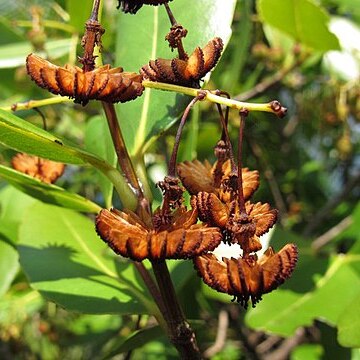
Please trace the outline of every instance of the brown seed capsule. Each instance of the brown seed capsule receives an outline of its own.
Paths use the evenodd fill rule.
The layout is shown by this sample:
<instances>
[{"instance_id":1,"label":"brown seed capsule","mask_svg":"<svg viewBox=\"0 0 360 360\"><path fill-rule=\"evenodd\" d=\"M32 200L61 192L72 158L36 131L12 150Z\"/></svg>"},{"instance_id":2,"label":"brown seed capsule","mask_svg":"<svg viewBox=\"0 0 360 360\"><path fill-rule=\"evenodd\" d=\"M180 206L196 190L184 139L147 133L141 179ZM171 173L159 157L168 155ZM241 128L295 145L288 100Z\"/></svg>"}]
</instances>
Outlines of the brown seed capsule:
<instances>
[{"instance_id":1,"label":"brown seed capsule","mask_svg":"<svg viewBox=\"0 0 360 360\"><path fill-rule=\"evenodd\" d=\"M148 5L158 6L156 5L161 5L168 2L173 0L118 0L118 4L117 9L121 8L122 12L134 14L145 4Z\"/></svg>"},{"instance_id":2,"label":"brown seed capsule","mask_svg":"<svg viewBox=\"0 0 360 360\"><path fill-rule=\"evenodd\" d=\"M187 60L182 60L175 58L171 60L165 59L161 59L151 60L148 65L143 66L140 70L140 73L146 78L153 81L168 83L199 88L200 86L199 81L215 66L219 59L223 48L223 43L221 39L217 37L212 40L203 48L197 47Z\"/></svg>"},{"instance_id":3,"label":"brown seed capsule","mask_svg":"<svg viewBox=\"0 0 360 360\"><path fill-rule=\"evenodd\" d=\"M105 65L88 72L84 72L81 68L71 65L66 65L62 67L57 66L46 60L34 54L29 54L26 60L27 71L31 78L38 86L48 90L54 94L74 98L76 103L87 104L89 100L99 100L112 103L130 101L141 95L144 89L142 85L142 76L136 73L124 72L121 67L115 68L110 68L110 65Z\"/></svg>"},{"instance_id":4,"label":"brown seed capsule","mask_svg":"<svg viewBox=\"0 0 360 360\"><path fill-rule=\"evenodd\" d=\"M66 166L62 163L52 161L38 157L23 153L18 153L12 158L11 162L14 169L35 178L47 183L54 183L63 173Z\"/></svg>"},{"instance_id":5,"label":"brown seed capsule","mask_svg":"<svg viewBox=\"0 0 360 360\"><path fill-rule=\"evenodd\" d=\"M118 254L132 259L136 261L141 261L145 259L155 260L166 259L182 259L191 258L215 249L221 241L222 236L218 228L211 227L207 227L201 224L194 224L196 217L193 217L193 211L189 211L181 216L176 216L176 221L165 230L159 231L147 228L143 222L132 212L125 213L115 209L107 210L103 209L96 218L96 230L100 237Z\"/></svg>"},{"instance_id":6,"label":"brown seed capsule","mask_svg":"<svg viewBox=\"0 0 360 360\"><path fill-rule=\"evenodd\" d=\"M235 258L228 259L224 257L221 262L212 254L206 254L195 258L194 263L199 275L206 284L219 292L226 293L233 296L245 309L250 298L251 299L253 307L260 301L263 294L268 293L275 289L291 276L298 260L298 251L296 245L292 244L286 244L278 253L274 253L273 249L269 248L259 260L256 255L249 255L248 257L235 259Z\"/></svg>"},{"instance_id":7,"label":"brown seed capsule","mask_svg":"<svg viewBox=\"0 0 360 360\"><path fill-rule=\"evenodd\" d=\"M229 193L230 189L222 184L221 183L227 182L231 175L231 168L230 159L222 164L221 169L218 169L217 162L211 167L210 163L206 161L203 163L195 159L196 160L182 162L177 165L177 172L184 186L189 192L191 195L195 195L201 191L210 193L212 192L218 195L221 200L226 203L231 202L231 194ZM259 172L256 170L252 171L247 168L243 168L242 171L243 184L244 200L248 200L259 187ZM218 187L216 183L216 178L220 178L220 186Z\"/></svg>"}]
</instances>

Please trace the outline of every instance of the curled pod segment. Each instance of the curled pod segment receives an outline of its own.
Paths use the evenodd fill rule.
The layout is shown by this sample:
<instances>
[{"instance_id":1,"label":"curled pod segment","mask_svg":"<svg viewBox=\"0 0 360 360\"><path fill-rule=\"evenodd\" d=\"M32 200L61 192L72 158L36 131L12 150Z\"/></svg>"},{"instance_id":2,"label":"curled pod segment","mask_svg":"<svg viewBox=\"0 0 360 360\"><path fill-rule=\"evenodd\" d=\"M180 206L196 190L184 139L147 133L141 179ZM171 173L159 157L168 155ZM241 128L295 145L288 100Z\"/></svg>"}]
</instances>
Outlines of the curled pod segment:
<instances>
[{"instance_id":1,"label":"curled pod segment","mask_svg":"<svg viewBox=\"0 0 360 360\"><path fill-rule=\"evenodd\" d=\"M140 73L148 80L167 83L198 88L200 87L200 81L216 64L220 58L223 47L223 42L221 38L217 37L208 42L208 44L203 48L197 47L189 57L187 60L181 60L177 58L171 59L161 59L151 60L148 65L143 66L140 70Z\"/></svg>"},{"instance_id":2,"label":"curled pod segment","mask_svg":"<svg viewBox=\"0 0 360 360\"><path fill-rule=\"evenodd\" d=\"M26 65L27 71L32 80L40 87L46 89L54 94L64 96L75 99L75 103L87 104L89 100L98 100L113 103L130 101L141 95L144 89L142 85L142 76L136 73L124 72L121 67L111 68L110 65L105 65L88 72L84 72L81 68L71 65L66 65L62 67L57 66L46 60L34 54L29 54L26 60Z\"/></svg>"},{"instance_id":3,"label":"curled pod segment","mask_svg":"<svg viewBox=\"0 0 360 360\"><path fill-rule=\"evenodd\" d=\"M103 209L96 218L96 230L99 236L118 254L136 261L141 261L145 259L155 260L168 259L184 259L191 258L215 249L221 241L222 236L218 228L205 226L200 224L191 226L186 217L182 219L185 226L180 227L176 226L167 230L156 232L155 230L147 228L136 215L130 212L126 213L113 209L109 210ZM192 212L190 212L188 217L192 217Z\"/></svg>"},{"instance_id":4,"label":"curled pod segment","mask_svg":"<svg viewBox=\"0 0 360 360\"><path fill-rule=\"evenodd\" d=\"M219 292L226 293L233 296L236 301L246 308L249 299L251 299L253 307L260 301L263 294L271 292L283 283L287 279L291 276L298 260L298 251L296 245L292 244L286 244L278 253L274 253L273 249L269 248L259 260L255 255L250 255L245 258L232 259L224 258L220 261L212 254L206 254L195 258L194 263L199 275L207 285Z\"/></svg>"}]
</instances>

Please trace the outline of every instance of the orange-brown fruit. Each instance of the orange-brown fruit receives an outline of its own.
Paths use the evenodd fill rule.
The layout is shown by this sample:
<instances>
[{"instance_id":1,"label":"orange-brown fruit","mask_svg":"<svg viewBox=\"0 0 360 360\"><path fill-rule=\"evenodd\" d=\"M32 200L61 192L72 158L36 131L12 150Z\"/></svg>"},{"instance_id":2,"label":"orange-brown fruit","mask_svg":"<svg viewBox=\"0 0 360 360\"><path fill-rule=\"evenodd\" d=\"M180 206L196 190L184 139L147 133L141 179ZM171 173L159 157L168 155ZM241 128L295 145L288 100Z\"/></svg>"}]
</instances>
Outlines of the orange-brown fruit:
<instances>
[{"instance_id":1,"label":"orange-brown fruit","mask_svg":"<svg viewBox=\"0 0 360 360\"><path fill-rule=\"evenodd\" d=\"M250 298L251 299L253 307L260 301L263 294L268 293L275 289L291 276L298 260L298 251L296 245L292 244L286 244L278 253L274 253L273 249L269 248L259 260L256 255L250 255L244 258L232 259L223 258L221 262L212 254L206 254L195 258L194 263L199 275L207 285L219 292L226 293L233 296L245 309Z\"/></svg>"},{"instance_id":2,"label":"orange-brown fruit","mask_svg":"<svg viewBox=\"0 0 360 360\"><path fill-rule=\"evenodd\" d=\"M242 249L245 255L258 251L262 248L259 237L267 232L276 222L278 213L276 209L272 209L268 203L263 204L259 202L254 204L249 202L245 202L245 211L241 211L236 199L229 203L225 203L218 198L214 193L200 192L191 198L191 205L198 210L198 218L210 226L218 226L224 233L223 241L231 243L238 243Z\"/></svg>"},{"instance_id":3,"label":"orange-brown fruit","mask_svg":"<svg viewBox=\"0 0 360 360\"><path fill-rule=\"evenodd\" d=\"M156 5L161 5L168 2L173 0L118 0L118 4L117 9L121 8L122 11L126 13L135 14L144 4L149 5L158 6Z\"/></svg>"},{"instance_id":4,"label":"orange-brown fruit","mask_svg":"<svg viewBox=\"0 0 360 360\"><path fill-rule=\"evenodd\" d=\"M197 47L186 61L175 58L171 60L167 59L161 59L151 60L148 65L143 66L140 70L140 73L148 80L167 83L198 88L200 87L200 80L215 66L219 59L223 48L223 42L221 38L217 37L210 41L204 48Z\"/></svg>"},{"instance_id":5,"label":"orange-brown fruit","mask_svg":"<svg viewBox=\"0 0 360 360\"><path fill-rule=\"evenodd\" d=\"M59 67L44 59L34 54L29 54L26 60L26 65L27 71L31 78L38 86L48 90L54 94L74 98L76 103L87 104L89 100L99 100L111 103L124 102L132 100L141 95L144 89L142 85L142 76L136 73L128 72L123 72L122 67L112 68L108 64L87 72L76 66L67 64L63 67Z\"/></svg>"},{"instance_id":6,"label":"orange-brown fruit","mask_svg":"<svg viewBox=\"0 0 360 360\"><path fill-rule=\"evenodd\" d=\"M226 182L229 178L231 174L231 165L230 160L225 161L219 170L216 162L212 167L207 160L203 163L195 159L196 160L182 162L177 165L177 172L182 183L191 195L195 195L200 192L216 193L224 203L230 202L231 197L228 190L223 186L217 186L215 178L220 178L220 183ZM259 187L259 173L257 170L251 171L247 168L243 168L242 172L244 200L248 200Z\"/></svg>"},{"instance_id":7,"label":"orange-brown fruit","mask_svg":"<svg viewBox=\"0 0 360 360\"><path fill-rule=\"evenodd\" d=\"M31 155L23 153L18 153L12 158L11 162L14 169L35 178L47 183L54 183L63 173L66 166L62 163L56 162Z\"/></svg>"},{"instance_id":8,"label":"orange-brown fruit","mask_svg":"<svg viewBox=\"0 0 360 360\"><path fill-rule=\"evenodd\" d=\"M201 224L194 224L197 218L193 216L194 211L182 212L178 216L174 216L175 222L168 226L166 230L157 231L150 229L141 221L137 215L129 211L127 213L112 209L110 211L103 209L96 218L96 230L100 237L118 254L132 259L136 261L141 261L145 259L155 260L168 259L184 259L191 258L215 249L221 241L222 236L218 228L212 227L207 227Z\"/></svg>"}]
</instances>

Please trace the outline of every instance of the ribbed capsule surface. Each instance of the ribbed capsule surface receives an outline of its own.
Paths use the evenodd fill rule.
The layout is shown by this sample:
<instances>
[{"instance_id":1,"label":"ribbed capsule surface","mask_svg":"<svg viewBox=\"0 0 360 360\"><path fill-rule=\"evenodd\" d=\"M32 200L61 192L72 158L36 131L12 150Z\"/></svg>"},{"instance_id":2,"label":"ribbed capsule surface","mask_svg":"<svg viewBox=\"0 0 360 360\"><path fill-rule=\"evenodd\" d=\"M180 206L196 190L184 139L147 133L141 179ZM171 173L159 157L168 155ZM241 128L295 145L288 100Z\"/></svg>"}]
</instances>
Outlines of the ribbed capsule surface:
<instances>
[{"instance_id":1,"label":"ribbed capsule surface","mask_svg":"<svg viewBox=\"0 0 360 360\"><path fill-rule=\"evenodd\" d=\"M155 260L166 259L185 259L200 255L213 250L218 246L222 238L220 231L214 227L206 227L200 224L195 225L181 226L177 228L156 232L152 229L148 229L134 213L126 213L113 209L109 210L103 209L96 218L96 230L100 237L118 254L132 259L136 261L141 261L145 259ZM187 221L184 217L184 225Z\"/></svg>"},{"instance_id":2,"label":"ribbed capsule surface","mask_svg":"<svg viewBox=\"0 0 360 360\"><path fill-rule=\"evenodd\" d=\"M208 42L208 44L203 48L197 47L186 61L177 58L171 59L161 59L151 60L148 65L143 66L140 70L140 73L146 78L152 81L162 82L167 83L198 88L200 79L202 79L216 64L220 58L223 47L223 43L221 38L217 37Z\"/></svg>"},{"instance_id":3,"label":"ribbed capsule surface","mask_svg":"<svg viewBox=\"0 0 360 360\"><path fill-rule=\"evenodd\" d=\"M71 65L66 65L63 67L57 66L46 60L34 54L29 54L26 60L26 65L27 71L32 80L40 87L46 89L55 95L67 96L84 105L90 100L98 100L113 103L130 101L141 95L144 89L142 85L142 76L136 73L124 72L121 67L111 68L110 65L105 65L88 72L84 72L81 68Z\"/></svg>"},{"instance_id":4,"label":"ribbed capsule surface","mask_svg":"<svg viewBox=\"0 0 360 360\"><path fill-rule=\"evenodd\" d=\"M216 162L212 167L207 160L203 163L196 159L195 160L182 162L177 165L177 172L184 187L188 190L191 195L195 195L200 192L205 192L218 194L220 199L224 202L227 203L231 201L231 195L229 190L222 186L217 187L215 179L217 173L219 173L220 183L225 181L231 176L231 165L229 160L223 163L219 170ZM248 200L259 187L259 172L256 170L250 170L247 168L242 168L243 189L245 201Z\"/></svg>"},{"instance_id":5,"label":"ribbed capsule surface","mask_svg":"<svg viewBox=\"0 0 360 360\"><path fill-rule=\"evenodd\" d=\"M260 301L263 294L268 293L280 286L287 279L292 275L298 259L298 251L296 245L292 244L286 244L278 253L274 253L273 249L269 248L259 260L255 254L246 258L231 259L223 258L221 262L212 254L206 254L195 258L194 263L199 275L207 285L219 292L226 293L235 297L238 302L246 308L250 298L253 306Z\"/></svg>"}]
</instances>

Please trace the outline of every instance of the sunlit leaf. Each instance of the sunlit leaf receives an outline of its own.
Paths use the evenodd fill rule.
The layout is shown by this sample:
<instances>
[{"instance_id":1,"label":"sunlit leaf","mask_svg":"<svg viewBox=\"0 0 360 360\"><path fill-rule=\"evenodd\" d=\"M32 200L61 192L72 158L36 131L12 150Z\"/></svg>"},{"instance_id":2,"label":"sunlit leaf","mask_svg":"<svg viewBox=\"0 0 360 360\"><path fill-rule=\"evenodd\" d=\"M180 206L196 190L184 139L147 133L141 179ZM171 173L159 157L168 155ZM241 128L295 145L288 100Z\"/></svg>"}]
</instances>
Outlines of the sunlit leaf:
<instances>
[{"instance_id":1,"label":"sunlit leaf","mask_svg":"<svg viewBox=\"0 0 360 360\"><path fill-rule=\"evenodd\" d=\"M341 345L347 347L360 348L360 310L359 306L360 300L360 290L357 296L353 300L341 315L338 325L338 340Z\"/></svg>"},{"instance_id":2,"label":"sunlit leaf","mask_svg":"<svg viewBox=\"0 0 360 360\"><path fill-rule=\"evenodd\" d=\"M352 302L359 293L360 283L360 276L359 272L360 262L360 257L352 255L337 255L326 273L317 283L315 288L311 291L304 293L297 293L293 291L279 289L266 296L260 304L254 309L248 312L246 319L249 326L278 334L284 336L292 336L299 326L310 326L315 319L320 319L334 325L338 323L344 310L349 307Z\"/></svg>"},{"instance_id":3,"label":"sunlit leaf","mask_svg":"<svg viewBox=\"0 0 360 360\"><path fill-rule=\"evenodd\" d=\"M98 213L101 209L98 205L87 199L79 195L69 192L58 186L46 183L10 168L0 165L0 177L4 179L17 188L27 194L44 202L80 211Z\"/></svg>"},{"instance_id":4,"label":"sunlit leaf","mask_svg":"<svg viewBox=\"0 0 360 360\"><path fill-rule=\"evenodd\" d=\"M88 121L86 125L85 134L85 148L89 151L97 155L106 161L110 164L115 167L116 165L116 155L109 130L107 122L105 118L101 116L95 116ZM113 189L113 184L102 173L98 173L98 182L103 194L106 206L110 208L112 199Z\"/></svg>"},{"instance_id":5,"label":"sunlit leaf","mask_svg":"<svg viewBox=\"0 0 360 360\"><path fill-rule=\"evenodd\" d=\"M0 233L0 297L7 291L11 284L19 268L18 263L18 255L15 246L8 241L4 235ZM0 219L0 226L4 226L4 224Z\"/></svg>"},{"instance_id":6,"label":"sunlit leaf","mask_svg":"<svg viewBox=\"0 0 360 360\"><path fill-rule=\"evenodd\" d=\"M337 50L340 48L338 39L334 34L329 31L328 26L329 17L326 13L324 9L311 0L258 0L257 5L258 11L263 21L275 27L288 34L297 41L307 46L320 51Z\"/></svg>"},{"instance_id":7,"label":"sunlit leaf","mask_svg":"<svg viewBox=\"0 0 360 360\"><path fill-rule=\"evenodd\" d=\"M19 245L20 262L33 288L40 291L42 295L68 309L80 312L104 314L108 313L131 314L147 313L153 307L149 300L149 296L144 290L141 282L136 275L132 263L127 261L116 261L107 247L97 235L92 221L74 211L41 203L37 203L29 208L20 228Z\"/></svg>"},{"instance_id":8,"label":"sunlit leaf","mask_svg":"<svg viewBox=\"0 0 360 360\"><path fill-rule=\"evenodd\" d=\"M6 146L16 150L59 162L83 165L90 164L104 173L113 182L122 198L123 205L133 209L136 200L133 194L129 189L127 182L114 167L99 157L71 144L66 141L61 139L34 125L29 123L14 115L6 111L0 109L0 142Z\"/></svg>"},{"instance_id":9,"label":"sunlit leaf","mask_svg":"<svg viewBox=\"0 0 360 360\"><path fill-rule=\"evenodd\" d=\"M25 62L26 58L30 53L34 52L32 45L28 42L18 42L13 44L2 45L0 48L0 68L10 68L20 66L25 66ZM71 39L60 39L58 40L50 40L45 43L45 52L38 52L36 53L42 56L47 55L54 59L55 59L69 53L71 46Z\"/></svg>"}]
</instances>

